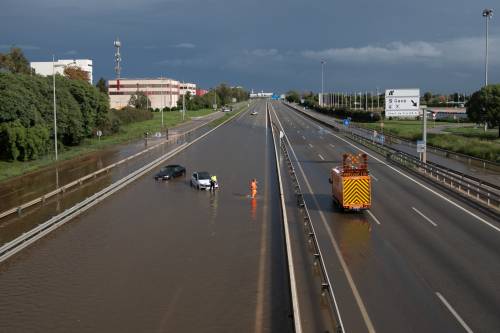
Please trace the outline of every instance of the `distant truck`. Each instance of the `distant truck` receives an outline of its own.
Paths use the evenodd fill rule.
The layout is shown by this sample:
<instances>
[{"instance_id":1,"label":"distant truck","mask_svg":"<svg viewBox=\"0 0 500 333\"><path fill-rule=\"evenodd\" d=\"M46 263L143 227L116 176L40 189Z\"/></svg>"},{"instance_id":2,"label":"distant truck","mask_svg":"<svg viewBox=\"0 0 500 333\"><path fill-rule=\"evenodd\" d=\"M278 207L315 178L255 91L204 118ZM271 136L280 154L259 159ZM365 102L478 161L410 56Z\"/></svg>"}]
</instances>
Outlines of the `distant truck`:
<instances>
[{"instance_id":1,"label":"distant truck","mask_svg":"<svg viewBox=\"0 0 500 333\"><path fill-rule=\"evenodd\" d=\"M346 210L358 210L369 209L371 206L371 176L370 178L367 162L367 154L361 154L357 155L349 154L344 154L342 166L332 168L329 181L332 185L332 196L334 201L338 203L341 209Z\"/></svg>"}]
</instances>

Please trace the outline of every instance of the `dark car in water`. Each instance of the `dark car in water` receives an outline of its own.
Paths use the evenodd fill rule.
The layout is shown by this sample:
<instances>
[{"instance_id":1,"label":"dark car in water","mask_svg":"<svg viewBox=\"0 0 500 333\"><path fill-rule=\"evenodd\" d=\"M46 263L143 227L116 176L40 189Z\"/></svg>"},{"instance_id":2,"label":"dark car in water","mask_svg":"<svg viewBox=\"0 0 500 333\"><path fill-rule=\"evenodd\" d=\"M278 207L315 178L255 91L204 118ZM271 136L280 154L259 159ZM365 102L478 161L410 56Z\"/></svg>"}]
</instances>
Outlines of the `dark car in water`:
<instances>
[{"instance_id":1,"label":"dark car in water","mask_svg":"<svg viewBox=\"0 0 500 333\"><path fill-rule=\"evenodd\" d=\"M168 180L177 177L182 176L186 174L186 168L180 165L168 165L166 166L161 168L159 172L154 176L155 180Z\"/></svg>"}]
</instances>

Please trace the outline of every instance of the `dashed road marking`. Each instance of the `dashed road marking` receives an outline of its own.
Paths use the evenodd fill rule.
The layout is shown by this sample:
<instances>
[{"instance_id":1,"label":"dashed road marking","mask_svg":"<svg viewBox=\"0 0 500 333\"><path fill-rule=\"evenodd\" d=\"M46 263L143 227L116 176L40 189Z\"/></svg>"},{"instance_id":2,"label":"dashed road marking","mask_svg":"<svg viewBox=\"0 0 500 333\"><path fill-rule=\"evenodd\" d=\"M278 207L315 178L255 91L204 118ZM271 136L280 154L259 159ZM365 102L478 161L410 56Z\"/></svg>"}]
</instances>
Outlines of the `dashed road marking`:
<instances>
[{"instance_id":1,"label":"dashed road marking","mask_svg":"<svg viewBox=\"0 0 500 333\"><path fill-rule=\"evenodd\" d=\"M370 210L367 210L367 212L374 221L379 225L381 225L381 223L374 215Z\"/></svg>"},{"instance_id":2,"label":"dashed road marking","mask_svg":"<svg viewBox=\"0 0 500 333\"><path fill-rule=\"evenodd\" d=\"M449 303L439 292L434 293L436 294L441 301L452 314L465 330L465 331L469 333L473 333L472 329L471 329L459 315Z\"/></svg>"},{"instance_id":3,"label":"dashed road marking","mask_svg":"<svg viewBox=\"0 0 500 333\"><path fill-rule=\"evenodd\" d=\"M435 227L437 227L437 224L431 220L431 219L424 215L424 214L414 207L411 208L419 215L426 220Z\"/></svg>"}]
</instances>

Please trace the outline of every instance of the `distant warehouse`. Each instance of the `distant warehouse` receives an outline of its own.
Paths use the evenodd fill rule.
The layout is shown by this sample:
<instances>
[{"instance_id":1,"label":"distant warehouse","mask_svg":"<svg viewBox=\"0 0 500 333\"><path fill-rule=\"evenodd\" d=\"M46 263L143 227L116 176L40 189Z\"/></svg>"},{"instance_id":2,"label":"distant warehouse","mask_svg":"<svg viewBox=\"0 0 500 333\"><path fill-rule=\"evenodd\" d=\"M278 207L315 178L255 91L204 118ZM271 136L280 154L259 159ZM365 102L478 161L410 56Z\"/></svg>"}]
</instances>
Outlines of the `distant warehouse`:
<instances>
[{"instance_id":1,"label":"distant warehouse","mask_svg":"<svg viewBox=\"0 0 500 333\"><path fill-rule=\"evenodd\" d=\"M188 91L195 95L196 93L196 85L191 83L184 83L168 78L153 78L131 79L123 78L119 80L108 80L108 89L110 100L110 104L111 108L120 109L128 105L131 97L139 92L141 92L148 96L150 103L149 107L161 109L165 107L171 108L176 107L179 99L184 93Z\"/></svg>"},{"instance_id":2,"label":"distant warehouse","mask_svg":"<svg viewBox=\"0 0 500 333\"><path fill-rule=\"evenodd\" d=\"M442 120L466 120L467 118L466 108L458 107L453 108L449 107L428 107L424 109L426 110L428 115L431 115L433 119Z\"/></svg>"}]
</instances>

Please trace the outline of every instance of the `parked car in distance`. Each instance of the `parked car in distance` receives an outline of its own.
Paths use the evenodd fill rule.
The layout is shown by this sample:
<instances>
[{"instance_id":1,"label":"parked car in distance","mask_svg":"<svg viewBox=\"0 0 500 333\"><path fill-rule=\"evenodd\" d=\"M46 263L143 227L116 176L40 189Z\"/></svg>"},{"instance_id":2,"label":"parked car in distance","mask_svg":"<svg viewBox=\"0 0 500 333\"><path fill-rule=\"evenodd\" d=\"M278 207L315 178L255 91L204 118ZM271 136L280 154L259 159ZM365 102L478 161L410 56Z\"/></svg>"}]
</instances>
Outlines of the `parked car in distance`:
<instances>
[{"instance_id":1,"label":"parked car in distance","mask_svg":"<svg viewBox=\"0 0 500 333\"><path fill-rule=\"evenodd\" d=\"M223 111L221 112L230 112L232 111L232 107L224 106L223 106L221 110Z\"/></svg>"},{"instance_id":2,"label":"parked car in distance","mask_svg":"<svg viewBox=\"0 0 500 333\"><path fill-rule=\"evenodd\" d=\"M186 174L186 168L180 165L168 165L166 166L161 168L159 172L154 176L155 180L168 180L177 177L182 176Z\"/></svg>"},{"instance_id":3,"label":"parked car in distance","mask_svg":"<svg viewBox=\"0 0 500 333\"><path fill-rule=\"evenodd\" d=\"M209 190L210 186L210 175L208 172L202 171L204 172L195 172L192 174L191 181L191 186L193 186L198 189L200 189ZM219 187L217 183L216 182L215 187L215 189Z\"/></svg>"}]
</instances>

